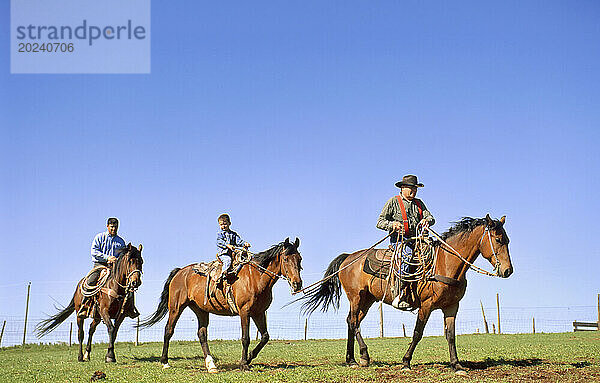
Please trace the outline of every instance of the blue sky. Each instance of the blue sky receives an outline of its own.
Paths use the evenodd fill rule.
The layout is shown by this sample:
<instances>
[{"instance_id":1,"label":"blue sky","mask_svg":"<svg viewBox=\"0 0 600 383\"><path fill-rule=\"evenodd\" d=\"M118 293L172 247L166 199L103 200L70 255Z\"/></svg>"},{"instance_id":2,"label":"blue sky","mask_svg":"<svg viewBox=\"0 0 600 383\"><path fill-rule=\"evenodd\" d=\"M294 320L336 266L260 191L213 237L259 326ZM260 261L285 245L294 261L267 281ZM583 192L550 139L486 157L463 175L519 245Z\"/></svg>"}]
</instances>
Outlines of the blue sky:
<instances>
[{"instance_id":1,"label":"blue sky","mask_svg":"<svg viewBox=\"0 0 600 383\"><path fill-rule=\"evenodd\" d=\"M93 235L105 229L106 217L117 216L121 221L120 233L126 241L144 245L144 282L137 301L144 315L154 308L162 282L172 268L214 258L218 214L229 212L235 229L259 251L290 236L301 238L305 284L318 280L325 267L339 253L369 247L386 234L374 227L384 202L398 191L393 184L407 173L417 174L426 187L418 192L438 221L433 229L441 233L462 216L505 216L515 274L505 281L471 273L463 307L477 307L480 299L491 305L498 291L507 306L552 306L593 305L600 288L597 274L600 264L596 235L598 172L600 54L598 48L600 7L593 1L470 2L452 3L416 2L234 2L223 5L189 1L175 6L153 1L151 33L152 59L150 75L10 75L9 3L2 1L0 39L0 170L0 285L23 292L29 280L38 294L32 307L35 316L52 310L53 300L68 303L75 283L91 266L89 249ZM0 292L0 315L23 315L23 302ZM285 303L290 298L284 286L277 291L277 302Z\"/></svg>"}]
</instances>

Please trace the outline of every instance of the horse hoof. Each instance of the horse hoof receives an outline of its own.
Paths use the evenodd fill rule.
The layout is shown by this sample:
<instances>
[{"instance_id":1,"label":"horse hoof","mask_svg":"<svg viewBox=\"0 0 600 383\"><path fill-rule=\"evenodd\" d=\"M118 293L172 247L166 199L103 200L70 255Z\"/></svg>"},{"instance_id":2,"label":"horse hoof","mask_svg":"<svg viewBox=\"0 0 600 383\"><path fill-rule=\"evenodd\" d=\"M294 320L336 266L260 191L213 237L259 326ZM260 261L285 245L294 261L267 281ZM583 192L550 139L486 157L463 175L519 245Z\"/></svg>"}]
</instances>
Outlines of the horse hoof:
<instances>
[{"instance_id":1,"label":"horse hoof","mask_svg":"<svg viewBox=\"0 0 600 383\"><path fill-rule=\"evenodd\" d=\"M461 376L466 376L468 375L467 371L463 370L456 370L455 373L456 375Z\"/></svg>"},{"instance_id":2,"label":"horse hoof","mask_svg":"<svg viewBox=\"0 0 600 383\"><path fill-rule=\"evenodd\" d=\"M369 359L365 359L361 358L360 357L359 362L360 367L368 367L370 363L370 361Z\"/></svg>"},{"instance_id":3,"label":"horse hoof","mask_svg":"<svg viewBox=\"0 0 600 383\"><path fill-rule=\"evenodd\" d=\"M408 365L404 365L402 369L400 370L403 371L411 371L411 367Z\"/></svg>"},{"instance_id":4,"label":"horse hoof","mask_svg":"<svg viewBox=\"0 0 600 383\"><path fill-rule=\"evenodd\" d=\"M116 363L116 359L114 358L106 357L105 362L108 363Z\"/></svg>"},{"instance_id":5,"label":"horse hoof","mask_svg":"<svg viewBox=\"0 0 600 383\"><path fill-rule=\"evenodd\" d=\"M217 373L219 372L217 368L210 368L209 367L208 372L212 374Z\"/></svg>"},{"instance_id":6,"label":"horse hoof","mask_svg":"<svg viewBox=\"0 0 600 383\"><path fill-rule=\"evenodd\" d=\"M246 364L244 365L240 365L240 370L243 371L250 371L250 366Z\"/></svg>"},{"instance_id":7,"label":"horse hoof","mask_svg":"<svg viewBox=\"0 0 600 383\"><path fill-rule=\"evenodd\" d=\"M168 363L164 363L166 364L163 364L162 368L165 369L171 368L171 367Z\"/></svg>"}]
</instances>

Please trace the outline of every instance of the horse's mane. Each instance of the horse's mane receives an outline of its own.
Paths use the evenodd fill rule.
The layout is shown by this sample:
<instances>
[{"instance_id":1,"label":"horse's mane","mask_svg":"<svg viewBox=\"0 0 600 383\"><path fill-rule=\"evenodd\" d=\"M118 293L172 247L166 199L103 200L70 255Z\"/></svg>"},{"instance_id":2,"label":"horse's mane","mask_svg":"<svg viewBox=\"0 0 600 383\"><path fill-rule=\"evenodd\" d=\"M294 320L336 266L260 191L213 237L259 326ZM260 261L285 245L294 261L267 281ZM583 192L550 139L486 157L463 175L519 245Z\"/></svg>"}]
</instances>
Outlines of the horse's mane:
<instances>
[{"instance_id":1,"label":"horse's mane","mask_svg":"<svg viewBox=\"0 0 600 383\"><path fill-rule=\"evenodd\" d=\"M278 255L284 246L283 241L278 244L274 245L268 249L264 251L254 254L253 259L259 264L263 267L267 267L272 260Z\"/></svg>"},{"instance_id":2,"label":"horse's mane","mask_svg":"<svg viewBox=\"0 0 600 383\"><path fill-rule=\"evenodd\" d=\"M442 239L446 240L452 237L463 234L472 232L476 228L487 223L486 218L480 218L464 217L455 223L452 227L442 234ZM493 220L495 230L503 225L497 220Z\"/></svg>"}]
</instances>

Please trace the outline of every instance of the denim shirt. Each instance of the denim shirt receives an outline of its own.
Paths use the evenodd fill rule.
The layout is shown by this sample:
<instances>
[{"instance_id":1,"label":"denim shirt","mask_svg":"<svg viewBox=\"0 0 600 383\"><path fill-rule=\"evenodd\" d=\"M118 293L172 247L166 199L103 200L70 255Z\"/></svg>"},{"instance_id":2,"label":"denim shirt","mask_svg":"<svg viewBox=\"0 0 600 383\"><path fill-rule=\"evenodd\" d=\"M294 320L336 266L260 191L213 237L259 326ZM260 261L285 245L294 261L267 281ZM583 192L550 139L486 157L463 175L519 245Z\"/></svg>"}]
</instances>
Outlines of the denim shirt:
<instances>
[{"instance_id":1,"label":"denim shirt","mask_svg":"<svg viewBox=\"0 0 600 383\"><path fill-rule=\"evenodd\" d=\"M104 263L108 262L108 257L113 256L118 257L118 253L117 250L123 247L125 247L125 243L123 239L117 235L112 236L106 231L96 235L92 243L91 250L92 262L99 262Z\"/></svg>"},{"instance_id":2,"label":"denim shirt","mask_svg":"<svg viewBox=\"0 0 600 383\"><path fill-rule=\"evenodd\" d=\"M242 247L245 243L237 233L231 230L225 231L222 230L217 233L217 238L216 242L219 254L226 253L228 250L226 245L231 245L239 247Z\"/></svg>"}]
</instances>

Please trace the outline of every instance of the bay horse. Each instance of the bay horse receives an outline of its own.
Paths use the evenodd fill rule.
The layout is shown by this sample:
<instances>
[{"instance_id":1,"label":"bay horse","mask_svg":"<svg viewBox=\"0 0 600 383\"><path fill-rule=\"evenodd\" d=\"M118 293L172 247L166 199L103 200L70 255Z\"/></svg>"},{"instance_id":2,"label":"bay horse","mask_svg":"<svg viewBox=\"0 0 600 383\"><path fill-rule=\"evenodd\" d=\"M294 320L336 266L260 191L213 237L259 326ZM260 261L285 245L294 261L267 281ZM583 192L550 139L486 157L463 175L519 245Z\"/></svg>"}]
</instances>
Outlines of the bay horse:
<instances>
[{"instance_id":1,"label":"bay horse","mask_svg":"<svg viewBox=\"0 0 600 383\"><path fill-rule=\"evenodd\" d=\"M445 243L435 243L437 254L433 270L437 280L426 280L418 282L417 289L420 305L411 343L403 359L403 369L410 369L410 361L432 311L438 309L443 310L445 334L449 346L450 362L452 369L458 374L462 375L466 374L457 357L455 341L455 318L459 307L459 303L466 291L466 273L471 266L454 254L455 253L447 244L457 251L468 263L473 263L480 254L494 266L498 277L508 278L513 272L508 246L509 239L504 229L505 215L499 220L492 220L488 214L485 218L475 219L466 216L441 236ZM349 300L350 310L347 317L348 333L346 356L346 364L355 365L354 350L354 337L360 346L360 366L369 366L370 360L367 347L360 332L360 324L374 302L383 300L387 304L391 304L394 297L390 293L388 283L385 279L375 277L364 272L363 268L367 254L377 252L381 257L388 249L372 249L367 252L363 250L350 254L342 254L333 260L326 269L325 276L330 278L300 300L306 300L302 306L305 312L309 315L319 307L325 312L332 303L338 309L342 286ZM336 277L329 277L337 273Z\"/></svg>"},{"instance_id":2,"label":"bay horse","mask_svg":"<svg viewBox=\"0 0 600 383\"><path fill-rule=\"evenodd\" d=\"M109 337L108 350L105 358L105 362L116 362L114 350L114 345L118 330L126 315L127 308L134 303L126 297L141 285L141 279L143 259L141 255L142 245L136 248L129 243L126 247L119 249L117 261L113 263L110 274L104 286L97 295L98 308L93 316L89 329L88 340L86 347L85 354L83 353L84 325L85 318L77 317L79 350L78 361L89 361L93 336L96 329L101 320L106 324ZM56 314L47 319L40 322L36 327L37 335L41 337L51 332L74 312L79 312L84 297L80 287L84 279L78 283L74 294L68 306Z\"/></svg>"},{"instance_id":3,"label":"bay horse","mask_svg":"<svg viewBox=\"0 0 600 383\"><path fill-rule=\"evenodd\" d=\"M224 316L234 316L239 315L241 324L242 356L240 362L240 369L249 371L249 363L254 359L270 339L267 331L266 312L272 301L272 288L280 276L287 280L294 293L302 288L301 269L301 258L298 249L300 243L298 237L292 245L287 237L285 241L273 246L267 250L254 255L252 259L241 268L237 275L237 279L231 284L232 300L228 298L221 289L215 289L214 296L206 292L207 285L206 276L193 271L194 264L181 268L173 269L165 282L157 309L150 317L141 323L139 327L150 327L169 314L165 327L162 355L160 360L164 368L168 368L168 354L169 342L173 334L177 322L184 309L189 307L198 318L198 334L205 360L205 365L209 372L216 373L217 369L209 349L207 339L207 327L209 323L209 313ZM248 356L248 349L250 344L249 323L251 317L261 335L260 341ZM230 307L233 302L236 307Z\"/></svg>"}]
</instances>

